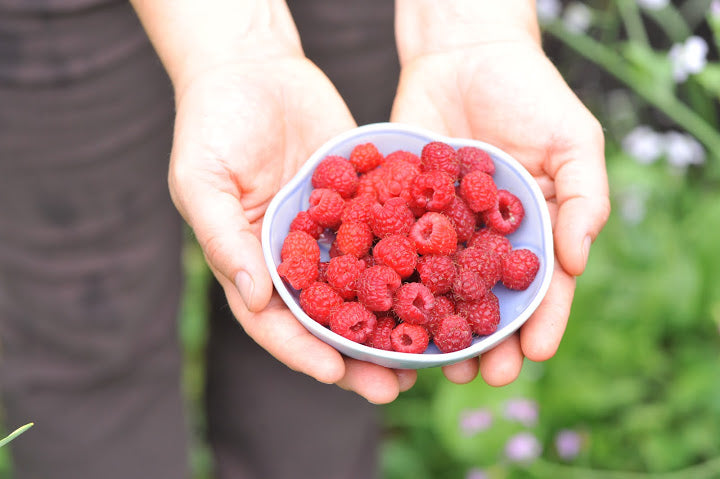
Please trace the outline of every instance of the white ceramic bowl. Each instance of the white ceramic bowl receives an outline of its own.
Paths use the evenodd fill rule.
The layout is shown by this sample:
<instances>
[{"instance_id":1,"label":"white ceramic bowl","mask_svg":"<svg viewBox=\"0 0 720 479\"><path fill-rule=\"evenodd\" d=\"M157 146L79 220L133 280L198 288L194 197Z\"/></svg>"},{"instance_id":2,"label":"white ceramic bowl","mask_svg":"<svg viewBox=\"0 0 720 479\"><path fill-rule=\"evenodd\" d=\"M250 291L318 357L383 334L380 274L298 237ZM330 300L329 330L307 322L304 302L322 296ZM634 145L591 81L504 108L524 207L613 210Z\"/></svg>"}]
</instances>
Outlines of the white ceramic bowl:
<instances>
[{"instance_id":1,"label":"white ceramic bowl","mask_svg":"<svg viewBox=\"0 0 720 479\"><path fill-rule=\"evenodd\" d=\"M347 356L392 368L415 369L448 365L479 355L497 345L518 329L539 305L549 286L554 260L552 229L545 199L536 182L523 166L506 153L491 145L479 141L446 137L419 128L393 123L377 123L362 126L339 135L326 143L313 154L293 179L281 189L271 202L264 217L262 239L265 259L276 289L294 315L311 333ZM518 230L507 236L515 248L527 248L536 253L540 260L540 268L533 283L525 291L512 291L499 284L492 289L499 299L501 320L496 332L486 336L475 337L471 346L456 352L442 353L431 343L424 354L413 354L375 349L344 338L310 318L299 305L299 292L288 286L277 273L282 244L289 230L289 225L299 211L307 209L309 196L312 190L311 177L316 165L328 155L339 155L347 158L355 145L371 142L385 155L397 150L409 151L419 155L424 145L432 141L442 141L455 147L474 146L487 151L494 160L496 171L493 177L499 189L507 189L523 202L525 216ZM321 246L322 261L327 261L329 257L327 249Z\"/></svg>"}]
</instances>

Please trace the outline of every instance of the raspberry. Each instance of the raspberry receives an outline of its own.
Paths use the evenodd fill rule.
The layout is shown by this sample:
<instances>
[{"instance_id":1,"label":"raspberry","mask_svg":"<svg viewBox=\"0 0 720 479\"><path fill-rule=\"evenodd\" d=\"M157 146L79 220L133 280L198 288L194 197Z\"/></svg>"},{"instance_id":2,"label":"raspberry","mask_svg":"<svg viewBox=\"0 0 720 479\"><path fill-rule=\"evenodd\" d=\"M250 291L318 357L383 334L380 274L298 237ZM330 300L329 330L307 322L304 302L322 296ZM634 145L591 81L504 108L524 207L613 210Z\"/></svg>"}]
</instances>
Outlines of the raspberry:
<instances>
[{"instance_id":1,"label":"raspberry","mask_svg":"<svg viewBox=\"0 0 720 479\"><path fill-rule=\"evenodd\" d=\"M397 323L393 317L389 316L382 316L377 318L376 326L372 333L370 334L366 343L367 346L378 349L391 351L392 349L391 334Z\"/></svg>"},{"instance_id":2,"label":"raspberry","mask_svg":"<svg viewBox=\"0 0 720 479\"><path fill-rule=\"evenodd\" d=\"M303 256L292 256L278 265L277 270L279 275L289 282L292 287L297 290L302 290L317 280L319 272L318 262L312 260Z\"/></svg>"},{"instance_id":3,"label":"raspberry","mask_svg":"<svg viewBox=\"0 0 720 479\"><path fill-rule=\"evenodd\" d=\"M486 173L477 170L469 173L462 178L460 185L460 195L465 201L472 211L477 212L481 212L492 208L496 203L498 196L497 188L492 177Z\"/></svg>"},{"instance_id":4,"label":"raspberry","mask_svg":"<svg viewBox=\"0 0 720 479\"><path fill-rule=\"evenodd\" d=\"M375 204L372 210L371 226L373 232L379 239L393 234L408 235L415 221L414 216L407 204L402 198L390 198L383 205Z\"/></svg>"},{"instance_id":5,"label":"raspberry","mask_svg":"<svg viewBox=\"0 0 720 479\"><path fill-rule=\"evenodd\" d=\"M346 201L341 217L341 222L361 222L370 224L373 205L377 203L375 197L367 194L363 194Z\"/></svg>"},{"instance_id":6,"label":"raspberry","mask_svg":"<svg viewBox=\"0 0 720 479\"><path fill-rule=\"evenodd\" d=\"M472 329L466 320L460 316L455 314L451 314L444 317L436 327L434 338L434 343L442 353L447 353L457 351L467 348L472 344Z\"/></svg>"},{"instance_id":7,"label":"raspberry","mask_svg":"<svg viewBox=\"0 0 720 479\"><path fill-rule=\"evenodd\" d=\"M459 300L466 301L472 301L481 299L488 291L488 288L480 274L475 271L466 269L459 271L453 284L453 296Z\"/></svg>"},{"instance_id":8,"label":"raspberry","mask_svg":"<svg viewBox=\"0 0 720 479\"><path fill-rule=\"evenodd\" d=\"M308 212L310 216L316 223L325 228L336 229L339 225L341 216L345 202L337 191L322 188L313 190L310 195Z\"/></svg>"},{"instance_id":9,"label":"raspberry","mask_svg":"<svg viewBox=\"0 0 720 479\"><path fill-rule=\"evenodd\" d=\"M502 271L502 258L492 252L474 248L467 248L456 255L456 261L460 270L467 270L474 271L479 273L487 288L490 289L501 279Z\"/></svg>"},{"instance_id":10,"label":"raspberry","mask_svg":"<svg viewBox=\"0 0 720 479\"><path fill-rule=\"evenodd\" d=\"M377 167L383 160L383 155L380 153L375 145L371 143L366 143L355 146L350 154L349 161L358 173L365 173Z\"/></svg>"},{"instance_id":11,"label":"raspberry","mask_svg":"<svg viewBox=\"0 0 720 479\"><path fill-rule=\"evenodd\" d=\"M373 256L378 264L388 266L392 268L399 274L401 278L406 278L414 273L418 257L414 243L408 237L401 235L390 235L380 240L373 248Z\"/></svg>"},{"instance_id":12,"label":"raspberry","mask_svg":"<svg viewBox=\"0 0 720 479\"><path fill-rule=\"evenodd\" d=\"M372 311L386 311L390 310L393 304L393 293L401 286L401 277L391 268L386 266L378 265L362 271L357 281L357 295L359 301Z\"/></svg>"},{"instance_id":13,"label":"raspberry","mask_svg":"<svg viewBox=\"0 0 720 479\"><path fill-rule=\"evenodd\" d=\"M433 255L427 255L422 257L418 260L417 269L420 277L420 281L435 295L444 294L450 291L453 284L456 273L456 269L453 261L449 256Z\"/></svg>"},{"instance_id":14,"label":"raspberry","mask_svg":"<svg viewBox=\"0 0 720 479\"><path fill-rule=\"evenodd\" d=\"M408 162L417 167L419 172L419 170L421 167L421 161L419 157L415 154L411 152L400 150L398 150L391 153L384 158L383 166L387 166L391 165L394 161L401 161Z\"/></svg>"},{"instance_id":15,"label":"raspberry","mask_svg":"<svg viewBox=\"0 0 720 479\"><path fill-rule=\"evenodd\" d=\"M402 160L396 160L391 162L387 162L380 168L380 172L376 186L376 190L378 194L378 200L382 203L393 197L401 196L402 193L410 189L415 179L421 172L419 167L410 161Z\"/></svg>"},{"instance_id":16,"label":"raspberry","mask_svg":"<svg viewBox=\"0 0 720 479\"><path fill-rule=\"evenodd\" d=\"M330 246L329 251L329 256L330 258L334 258L342 255L342 254L339 249L336 241L333 241Z\"/></svg>"},{"instance_id":17,"label":"raspberry","mask_svg":"<svg viewBox=\"0 0 720 479\"><path fill-rule=\"evenodd\" d=\"M458 242L463 243L467 242L471 238L476 226L476 216L463 200L456 195L450 203L442 212L448 217L456 230Z\"/></svg>"},{"instance_id":18,"label":"raspberry","mask_svg":"<svg viewBox=\"0 0 720 479\"><path fill-rule=\"evenodd\" d=\"M289 230L290 232L297 231L302 231L310 235L315 239L318 239L325 229L319 225L312 219L307 211L300 211L293 220L290 225Z\"/></svg>"},{"instance_id":19,"label":"raspberry","mask_svg":"<svg viewBox=\"0 0 720 479\"><path fill-rule=\"evenodd\" d=\"M496 331L500 321L500 315L499 302L497 296L493 293L490 290L484 297L477 301L466 302L462 301L456 303L457 314L465 318L470 325L474 333L480 336L491 334Z\"/></svg>"},{"instance_id":20,"label":"raspberry","mask_svg":"<svg viewBox=\"0 0 720 479\"><path fill-rule=\"evenodd\" d=\"M449 219L444 214L433 212L428 212L417 220L410 230L410 238L415 242L418 253L423 254L433 254L448 255L454 252L457 246L457 235L453 226Z\"/></svg>"},{"instance_id":21,"label":"raspberry","mask_svg":"<svg viewBox=\"0 0 720 479\"><path fill-rule=\"evenodd\" d=\"M447 297L442 295L435 297L435 306L430 310L428 320L425 326L433 336L442 319L446 316L451 314L455 314L455 303Z\"/></svg>"},{"instance_id":22,"label":"raspberry","mask_svg":"<svg viewBox=\"0 0 720 479\"><path fill-rule=\"evenodd\" d=\"M476 147L466 146L458 149L457 154L460 165L460 176L462 177L473 171L481 171L492 176L495 172L495 166L493 160L487 152Z\"/></svg>"},{"instance_id":23,"label":"raspberry","mask_svg":"<svg viewBox=\"0 0 720 479\"><path fill-rule=\"evenodd\" d=\"M358 185L358 177L352 164L346 159L340 156L330 155L321 161L317 166L311 178L312 186L317 189L331 189L337 192L344 198L350 198L355 192Z\"/></svg>"},{"instance_id":24,"label":"raspberry","mask_svg":"<svg viewBox=\"0 0 720 479\"><path fill-rule=\"evenodd\" d=\"M303 289L299 296L299 301L300 305L307 315L322 325L327 326L334 309L343 303L343 299L330 285L320 282L316 282Z\"/></svg>"},{"instance_id":25,"label":"raspberry","mask_svg":"<svg viewBox=\"0 0 720 479\"><path fill-rule=\"evenodd\" d=\"M507 288L515 290L524 290L528 288L533 281L539 269L540 265L539 259L536 254L527 249L515 249L508 254L504 259L502 265L502 282Z\"/></svg>"},{"instance_id":26,"label":"raspberry","mask_svg":"<svg viewBox=\"0 0 720 479\"><path fill-rule=\"evenodd\" d=\"M317 281L320 282L325 282L326 284L327 280L326 274L329 264L329 262L320 262L318 266L318 277Z\"/></svg>"},{"instance_id":27,"label":"raspberry","mask_svg":"<svg viewBox=\"0 0 720 479\"><path fill-rule=\"evenodd\" d=\"M350 222L340 224L337 232L336 241L338 250L343 254L351 254L358 258L366 255L372 246L374 237L369 225L366 223Z\"/></svg>"},{"instance_id":28,"label":"raspberry","mask_svg":"<svg viewBox=\"0 0 720 479\"><path fill-rule=\"evenodd\" d=\"M331 286L338 292L343 299L348 300L355 298L357 290L356 287L356 282L362 271L366 269L366 264L352 255L343 255L332 258L328 264L325 276L328 283Z\"/></svg>"},{"instance_id":29,"label":"raspberry","mask_svg":"<svg viewBox=\"0 0 720 479\"><path fill-rule=\"evenodd\" d=\"M329 323L330 329L334 332L346 338L359 343L364 343L375 328L377 323L376 316L361 304L356 302L345 302L336 308L331 316Z\"/></svg>"},{"instance_id":30,"label":"raspberry","mask_svg":"<svg viewBox=\"0 0 720 479\"><path fill-rule=\"evenodd\" d=\"M493 207L483 213L482 217L487 227L491 228L503 235L509 235L518 229L525 214L523 205L519 198L506 190L498 190L497 200Z\"/></svg>"},{"instance_id":31,"label":"raspberry","mask_svg":"<svg viewBox=\"0 0 720 479\"><path fill-rule=\"evenodd\" d=\"M419 283L411 283L402 284L394 293L394 301L393 310L400 319L408 323L417 324L426 324L429 318L429 313L435 305L435 299L433 295L427 287Z\"/></svg>"},{"instance_id":32,"label":"raspberry","mask_svg":"<svg viewBox=\"0 0 720 479\"><path fill-rule=\"evenodd\" d=\"M418 175L414 180L410 188L410 205L430 211L440 212L447 207L453 199L455 195L453 178L441 171L433 170Z\"/></svg>"},{"instance_id":33,"label":"raspberry","mask_svg":"<svg viewBox=\"0 0 720 479\"><path fill-rule=\"evenodd\" d=\"M452 177L453 181L459 177L460 165L455 149L451 146L445 143L436 141L426 144L423 148L421 153L422 171L428 171L437 170L445 172Z\"/></svg>"},{"instance_id":34,"label":"raspberry","mask_svg":"<svg viewBox=\"0 0 720 479\"><path fill-rule=\"evenodd\" d=\"M366 195L377 199L378 195L377 186L381 180L381 168L377 168L366 173L360 176L358 181L358 185L356 193L357 197Z\"/></svg>"},{"instance_id":35,"label":"raspberry","mask_svg":"<svg viewBox=\"0 0 720 479\"><path fill-rule=\"evenodd\" d=\"M470 239L467 246L470 247L489 251L502 257L508 254L512 249L512 244L506 237L489 228L483 228L476 231Z\"/></svg>"},{"instance_id":36,"label":"raspberry","mask_svg":"<svg viewBox=\"0 0 720 479\"><path fill-rule=\"evenodd\" d=\"M429 335L426 329L420 325L405 323L400 323L395 327L391 333L391 343L394 350L398 352L421 354L426 350L429 343Z\"/></svg>"},{"instance_id":37,"label":"raspberry","mask_svg":"<svg viewBox=\"0 0 720 479\"><path fill-rule=\"evenodd\" d=\"M281 262L297 256L304 257L314 262L320 262L320 249L316 239L311 236L307 233L303 231L292 231L286 236L281 249Z\"/></svg>"}]
</instances>

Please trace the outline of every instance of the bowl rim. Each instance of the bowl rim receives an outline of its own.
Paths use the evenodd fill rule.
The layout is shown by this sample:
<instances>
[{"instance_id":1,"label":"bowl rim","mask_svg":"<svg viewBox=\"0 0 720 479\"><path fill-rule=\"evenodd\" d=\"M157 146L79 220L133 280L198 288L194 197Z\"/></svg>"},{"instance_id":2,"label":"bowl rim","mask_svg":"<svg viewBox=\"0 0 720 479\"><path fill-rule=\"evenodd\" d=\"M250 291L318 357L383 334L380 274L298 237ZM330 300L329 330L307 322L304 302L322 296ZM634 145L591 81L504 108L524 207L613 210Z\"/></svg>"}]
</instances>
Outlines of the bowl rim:
<instances>
[{"instance_id":1,"label":"bowl rim","mask_svg":"<svg viewBox=\"0 0 720 479\"><path fill-rule=\"evenodd\" d=\"M382 122L364 125L346 131L328 140L315 151L287 184L278 191L271 201L264 215L261 234L263 254L275 288L278 293L299 322L315 336L327 343L326 336L346 349L357 352L358 356L339 351L349 356L368 361L377 358L377 363L390 365L402 363L404 367L421 368L452 364L478 355L496 346L513 334L525 323L546 296L553 275L554 265L554 248L551 221L545 198L537 182L520 162L504 151L493 145L474 139L450 137L423 128L392 122ZM272 222L265 219L273 218L286 197L311 175L316 165L338 145L358 136L370 134L376 132L406 134L422 138L428 141L438 141L465 146L474 146L482 149L501 159L511 166L513 170L526 184L535 198L542 201L537 202L541 217L543 251L542 260L545 264L545 273L535 295L523 310L500 330L484 337L467 348L455 352L414 354L377 349L350 340L341 336L309 317L300 307L277 272L277 266L272 255L270 233ZM329 344L339 350L335 344Z\"/></svg>"}]
</instances>

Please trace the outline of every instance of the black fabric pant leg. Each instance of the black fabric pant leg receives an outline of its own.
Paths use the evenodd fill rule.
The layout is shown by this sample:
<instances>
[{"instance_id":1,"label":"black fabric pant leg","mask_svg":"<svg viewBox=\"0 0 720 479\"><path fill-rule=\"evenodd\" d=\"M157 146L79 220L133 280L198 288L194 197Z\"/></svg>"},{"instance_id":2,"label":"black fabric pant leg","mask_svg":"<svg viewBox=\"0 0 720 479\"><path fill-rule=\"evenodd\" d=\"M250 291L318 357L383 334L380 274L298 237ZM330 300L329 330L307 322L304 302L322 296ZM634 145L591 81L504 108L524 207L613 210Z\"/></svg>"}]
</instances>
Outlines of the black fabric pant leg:
<instances>
[{"instance_id":1,"label":"black fabric pant leg","mask_svg":"<svg viewBox=\"0 0 720 479\"><path fill-rule=\"evenodd\" d=\"M11 444L16 479L73 479L182 478L188 475L186 433L180 378L181 358L177 336L177 312L181 289L181 222L170 201L166 182L173 118L173 104L170 83L148 42L134 43L113 62L91 72L66 71L63 80L33 83L0 82L0 352L0 381L6 426L13 428L33 420L36 426ZM22 37L21 23L13 23L24 56L11 58L15 65L32 65L33 56L69 43L59 36L53 44ZM106 32L114 30L108 22L138 23L128 5L103 18ZM91 45L96 39L82 28L62 30L82 45ZM47 24L27 29L29 35L56 26Z\"/></svg>"},{"instance_id":2,"label":"black fabric pant leg","mask_svg":"<svg viewBox=\"0 0 720 479\"><path fill-rule=\"evenodd\" d=\"M220 287L215 283L213 287L208 354L207 394L209 441L215 452L217 479L370 479L378 476L379 410L357 395L321 383L287 368L254 343L233 318ZM305 53L328 75L345 99L359 124L388 120L399 72L393 32L393 2L389 0L359 2L332 0L299 0L288 2L301 36Z\"/></svg>"}]
</instances>

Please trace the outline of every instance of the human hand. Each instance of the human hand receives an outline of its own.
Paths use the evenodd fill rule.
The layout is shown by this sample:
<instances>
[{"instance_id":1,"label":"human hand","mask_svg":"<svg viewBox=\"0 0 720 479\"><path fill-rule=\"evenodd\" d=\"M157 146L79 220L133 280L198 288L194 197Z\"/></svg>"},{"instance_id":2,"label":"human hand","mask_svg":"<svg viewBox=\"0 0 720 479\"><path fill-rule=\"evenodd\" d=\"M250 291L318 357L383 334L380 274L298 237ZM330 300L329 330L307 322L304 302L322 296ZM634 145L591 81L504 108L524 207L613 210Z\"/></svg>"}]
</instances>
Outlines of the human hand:
<instances>
[{"instance_id":1,"label":"human hand","mask_svg":"<svg viewBox=\"0 0 720 479\"><path fill-rule=\"evenodd\" d=\"M591 244L606 222L610 211L604 156L604 142L601 126L571 91L555 68L544 54L533 35L520 34L515 37L511 33L498 41L471 43L451 48L420 52L404 59L399 87L392 113L392 121L413 124L450 136L478 139L499 147L519 160L536 179L545 196L552 217L556 255L556 265L548 292L536 311L516 334L477 359L469 360L445 369L446 376L454 378L459 370L467 377L468 371L479 370L486 383L498 386L512 382L520 372L524 358L542 362L555 354L564 333L575 289L575 277L583 273Z\"/></svg>"}]
</instances>

